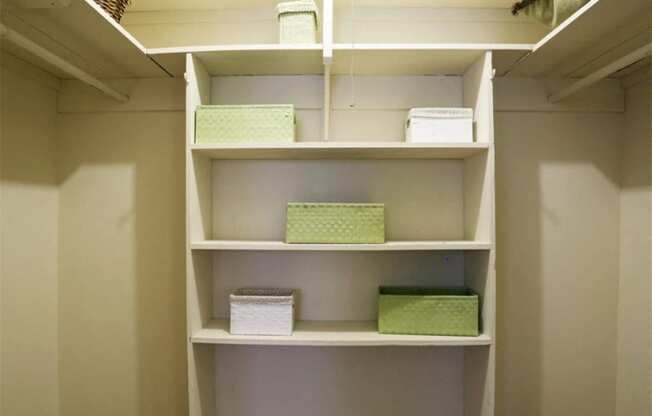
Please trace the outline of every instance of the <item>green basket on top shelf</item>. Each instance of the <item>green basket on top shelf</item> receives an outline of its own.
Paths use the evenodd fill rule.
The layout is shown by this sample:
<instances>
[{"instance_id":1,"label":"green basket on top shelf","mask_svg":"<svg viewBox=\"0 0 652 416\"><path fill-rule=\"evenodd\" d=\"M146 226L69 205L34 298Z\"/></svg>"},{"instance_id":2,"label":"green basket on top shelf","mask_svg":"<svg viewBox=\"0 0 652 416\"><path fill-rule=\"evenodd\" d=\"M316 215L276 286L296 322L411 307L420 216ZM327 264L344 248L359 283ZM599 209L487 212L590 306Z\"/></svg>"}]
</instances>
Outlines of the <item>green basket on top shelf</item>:
<instances>
[{"instance_id":1,"label":"green basket on top shelf","mask_svg":"<svg viewBox=\"0 0 652 416\"><path fill-rule=\"evenodd\" d=\"M293 143L295 139L295 117L293 105L201 105L196 108L195 127L195 142L201 144L250 144Z\"/></svg>"},{"instance_id":2,"label":"green basket on top shelf","mask_svg":"<svg viewBox=\"0 0 652 416\"><path fill-rule=\"evenodd\" d=\"M461 336L479 336L479 296L468 288L399 287L380 287L378 301L378 332L385 334Z\"/></svg>"},{"instance_id":3,"label":"green basket on top shelf","mask_svg":"<svg viewBox=\"0 0 652 416\"><path fill-rule=\"evenodd\" d=\"M384 209L384 204L376 203L314 203L299 202L287 204L286 243L293 243L355 244L380 244L385 242Z\"/></svg>"}]
</instances>

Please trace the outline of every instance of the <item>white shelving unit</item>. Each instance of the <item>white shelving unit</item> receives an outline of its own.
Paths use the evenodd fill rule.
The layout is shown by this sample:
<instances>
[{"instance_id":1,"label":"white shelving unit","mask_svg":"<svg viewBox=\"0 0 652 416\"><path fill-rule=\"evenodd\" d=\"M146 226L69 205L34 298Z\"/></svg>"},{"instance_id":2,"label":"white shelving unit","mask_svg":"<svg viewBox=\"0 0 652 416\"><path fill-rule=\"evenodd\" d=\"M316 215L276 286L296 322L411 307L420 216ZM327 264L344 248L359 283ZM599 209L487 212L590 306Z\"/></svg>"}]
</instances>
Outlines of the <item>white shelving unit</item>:
<instances>
[{"instance_id":1,"label":"white shelving unit","mask_svg":"<svg viewBox=\"0 0 652 416\"><path fill-rule=\"evenodd\" d=\"M493 416L494 388L495 275L492 50L522 52L528 45L401 43L355 44L333 43L332 1L323 2L322 44L292 46L263 44L194 46L153 51L157 60L175 73L185 72L187 87L187 260L188 348L190 415L199 416L233 414L237 400L245 400L254 413L270 410L265 394L255 394L254 380L275 379L275 399L287 404L283 414L347 414L351 403L342 396L333 401L312 390L318 380L326 388L349 385L354 396L357 386L365 384L364 396L377 392L375 400L356 400L356 414L390 415L396 401L410 401L409 412L430 412L436 407L453 416ZM481 295L481 336L468 337L384 335L376 332L376 301L378 285L469 286ZM376 245L352 244L284 244L285 204L291 201L385 202L387 243ZM297 143L287 145L211 145L194 143L194 110L198 104L235 104L291 103L296 107ZM232 289L249 286L291 287L299 292L296 329L291 337L232 336L228 330L228 294ZM473 107L475 143L406 144L402 141L405 117L409 108L427 106ZM416 377L426 394L396 390L395 381L382 377L357 381L358 374L370 373L389 365L396 377ZM319 380L327 367L340 369L327 380ZM313 397L310 411L294 397ZM315 371L304 370L305 359L315 364ZM413 366L416 359L424 359L426 368ZM244 379L235 373L246 367ZM274 365L261 364L273 359Z\"/></svg>"}]
</instances>

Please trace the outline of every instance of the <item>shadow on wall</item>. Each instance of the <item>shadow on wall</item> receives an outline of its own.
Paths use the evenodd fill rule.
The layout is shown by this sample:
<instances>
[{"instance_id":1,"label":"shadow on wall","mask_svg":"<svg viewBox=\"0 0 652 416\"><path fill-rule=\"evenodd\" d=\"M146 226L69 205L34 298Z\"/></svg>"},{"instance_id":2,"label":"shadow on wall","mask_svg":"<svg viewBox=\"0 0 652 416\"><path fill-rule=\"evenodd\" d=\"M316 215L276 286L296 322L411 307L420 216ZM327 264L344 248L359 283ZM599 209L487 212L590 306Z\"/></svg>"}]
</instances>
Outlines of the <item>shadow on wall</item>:
<instances>
[{"instance_id":1,"label":"shadow on wall","mask_svg":"<svg viewBox=\"0 0 652 416\"><path fill-rule=\"evenodd\" d=\"M617 308L618 269L620 139L623 126L623 114L535 113L504 112L495 114L497 233L497 383L496 416L534 415L572 415L612 416L615 412Z\"/></svg>"},{"instance_id":2,"label":"shadow on wall","mask_svg":"<svg viewBox=\"0 0 652 416\"><path fill-rule=\"evenodd\" d=\"M60 356L60 415L89 415L177 416L187 414L185 302L185 236L184 112L110 112L60 113L58 117L58 178L60 189L59 286Z\"/></svg>"}]
</instances>

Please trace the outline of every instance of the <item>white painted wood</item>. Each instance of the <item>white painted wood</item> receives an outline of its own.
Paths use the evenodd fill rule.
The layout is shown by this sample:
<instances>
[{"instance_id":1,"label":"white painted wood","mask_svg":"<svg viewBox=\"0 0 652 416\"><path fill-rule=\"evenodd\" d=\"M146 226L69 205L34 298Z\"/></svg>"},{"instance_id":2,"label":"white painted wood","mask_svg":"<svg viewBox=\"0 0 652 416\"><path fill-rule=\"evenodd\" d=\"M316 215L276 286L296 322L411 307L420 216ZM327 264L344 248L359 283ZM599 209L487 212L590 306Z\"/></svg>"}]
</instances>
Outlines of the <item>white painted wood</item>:
<instances>
[{"instance_id":1,"label":"white painted wood","mask_svg":"<svg viewBox=\"0 0 652 416\"><path fill-rule=\"evenodd\" d=\"M203 327L209 319L212 303L210 291L212 264L210 256L200 253L192 253L191 242L195 239L208 237L211 227L210 160L193 154L189 147L194 141L194 110L198 105L210 103L210 78L200 61L188 53L186 57L186 191L186 300L188 340L191 334ZM201 346L195 346L188 342L188 372L189 416L213 416L215 412L215 396L214 380L211 369L214 357L211 350Z\"/></svg>"},{"instance_id":2,"label":"white painted wood","mask_svg":"<svg viewBox=\"0 0 652 416\"><path fill-rule=\"evenodd\" d=\"M260 241L210 240L208 241L196 241L191 244L192 250L215 250L222 251L227 250L250 251L430 251L463 250L489 250L492 246L492 242L474 241L389 241L383 244L288 244L281 241Z\"/></svg>"},{"instance_id":3,"label":"white painted wood","mask_svg":"<svg viewBox=\"0 0 652 416\"><path fill-rule=\"evenodd\" d=\"M323 55L324 63L328 68L332 62L333 50L332 52L333 36L333 0L324 0L323 2L322 23L321 21L323 37L322 41L323 45Z\"/></svg>"},{"instance_id":4,"label":"white painted wood","mask_svg":"<svg viewBox=\"0 0 652 416\"><path fill-rule=\"evenodd\" d=\"M533 44L483 43L374 43L358 44L337 43L332 45L333 55L332 74L349 74L351 54L355 55L354 73L361 75L460 75L487 50L494 50L505 52L505 59L515 60L523 54L532 49ZM199 57L212 75L254 75L323 74L324 47L320 44L312 45L249 44L237 44L217 45L213 44L148 49L148 53L171 73L178 75L183 71L183 54L192 53Z\"/></svg>"},{"instance_id":5,"label":"white painted wood","mask_svg":"<svg viewBox=\"0 0 652 416\"><path fill-rule=\"evenodd\" d=\"M492 53L488 52L471 67L465 75L465 105L473 105L475 109L477 140L491 145L488 152L466 159L464 163L464 186L465 238L482 239L495 242L495 197L494 136L493 76ZM495 380L495 349L493 345L481 351L465 351L464 375L465 379L464 402L464 416L494 416ZM481 295L481 324L482 332L495 339L495 247L488 251L465 255L465 284Z\"/></svg>"},{"instance_id":6,"label":"white painted wood","mask_svg":"<svg viewBox=\"0 0 652 416\"><path fill-rule=\"evenodd\" d=\"M65 60L17 32L0 23L0 37L16 45L69 75L95 88L101 92L118 101L123 102L128 101L129 97L113 88L77 66Z\"/></svg>"},{"instance_id":7,"label":"white painted wood","mask_svg":"<svg viewBox=\"0 0 652 416\"><path fill-rule=\"evenodd\" d=\"M649 13L643 11L627 19L627 24L621 25L604 34L592 44L583 48L575 54L572 59L566 60L549 73L549 78L581 78L608 64L634 50L650 42L652 20Z\"/></svg>"},{"instance_id":8,"label":"white painted wood","mask_svg":"<svg viewBox=\"0 0 652 416\"><path fill-rule=\"evenodd\" d=\"M554 71L556 67L584 52L585 49L617 29L620 26L630 24L632 20L641 15L650 13L650 2L646 0L630 0L626 1L610 0L591 0L566 21L553 30L535 45L533 52L499 75L508 74L518 76L541 77Z\"/></svg>"},{"instance_id":9,"label":"white painted wood","mask_svg":"<svg viewBox=\"0 0 652 416\"><path fill-rule=\"evenodd\" d=\"M474 131L475 141L482 143L492 143L493 131L492 95L493 97L492 82L493 74L492 69L491 52L486 52L468 69L464 75L463 80L464 107L473 109Z\"/></svg>"},{"instance_id":10,"label":"white painted wood","mask_svg":"<svg viewBox=\"0 0 652 416\"><path fill-rule=\"evenodd\" d=\"M346 4L334 12L334 28L324 28L323 46L288 48L259 40L257 44L197 46L189 49L210 75L210 104L292 103L297 110L297 143L286 145L187 145L194 162L211 160L210 189L198 184L211 201L210 205L211 229L189 243L193 263L202 267L199 282L211 295L197 302L209 307L211 318L193 333L193 348L221 344L236 344L215 347L214 388L216 412L223 414L277 413L266 397L303 397L302 390L311 397L312 415L341 414L343 409L356 409L354 414L389 414L390 405L374 408L377 398L346 407L347 399L328 401L328 389L315 396L309 388L317 379L323 387L324 372L344 366L369 374L392 365L396 374L410 374L411 381L422 376L410 368L410 361L424 352L430 357L445 356L435 372L429 371L412 402L421 413L433 408L425 402L439 396L436 409L446 415L493 416L493 403L494 257L493 222L493 118L491 49L505 52L500 64L506 65L531 49L533 38L518 41L511 31L517 26L531 23L519 18L501 36L513 43L484 43L477 21L463 27L472 29L466 39L448 43L430 36L415 40L414 35L428 26L435 12L452 22L460 17L459 11L399 10L394 16L388 8L372 7L360 13L358 20L368 23L370 40L332 44L332 39L350 42L338 16L346 16ZM470 285L481 294L484 333L480 338L384 336L375 332L377 286L383 284ZM387 243L378 245L284 244L285 203L295 200L385 201L387 209ZM296 289L299 295L296 313L299 319L294 335L287 337L232 336L228 332L228 293L237 287L276 286ZM465 105L475 109L479 142L466 145L436 144L406 145L403 140L405 118L410 107L457 107ZM386 349L385 363L357 360L357 352L368 349L367 357ZM173 61L183 49L159 49L157 59ZM297 363L311 354L317 354L310 362L321 370L313 374ZM278 373L284 382L257 388L257 381L266 379ZM390 23L392 15L396 23L384 39L377 29ZM413 18L415 30L403 37L400 31L408 27L406 17ZM349 372L336 383L339 392L352 378ZM445 346L478 345L477 353ZM285 349L268 347L281 345L294 350L292 356L280 357ZM269 21L260 21L261 37L266 37ZM364 394L387 382L374 380ZM493 16L490 12L478 10L473 16ZM356 346L360 348L322 348L318 346ZM327 366L324 360L328 354L337 355ZM441 346L433 349L407 348L415 346ZM292 380L301 381L289 395ZM446 371L446 380L432 379ZM330 47L333 51L332 65L328 67ZM224 15L244 12L224 9ZM351 78L350 59L355 60ZM203 263L211 261L210 271Z\"/></svg>"},{"instance_id":11,"label":"white painted wood","mask_svg":"<svg viewBox=\"0 0 652 416\"><path fill-rule=\"evenodd\" d=\"M400 335L378 334L376 321L300 321L296 322L293 336L231 335L228 330L229 326L228 320L212 320L205 328L193 334L191 339L193 343L249 345L304 346L482 346L491 344L491 339L488 335L482 334L477 337L421 336L411 335Z\"/></svg>"},{"instance_id":12,"label":"white painted wood","mask_svg":"<svg viewBox=\"0 0 652 416\"><path fill-rule=\"evenodd\" d=\"M303 160L348 159L357 159L361 160L370 159L464 159L486 151L490 145L486 143L424 143L368 142L321 142L299 142L294 144L262 145L230 145L192 144L191 148L193 153L205 155L213 159L242 159L246 160L287 159Z\"/></svg>"},{"instance_id":13,"label":"white painted wood","mask_svg":"<svg viewBox=\"0 0 652 416\"><path fill-rule=\"evenodd\" d=\"M145 47L124 28L118 24L92 0L72 0L68 7L43 9L14 8L3 14L3 23L60 57L98 78L137 77L168 77L167 73L147 57ZM72 78L70 75L27 54L23 54L18 56L62 79Z\"/></svg>"},{"instance_id":14,"label":"white painted wood","mask_svg":"<svg viewBox=\"0 0 652 416\"><path fill-rule=\"evenodd\" d=\"M210 45L188 46L148 49L149 55L176 76L183 74L183 54L191 53L202 61L208 72L212 75L258 75L323 74L323 49L321 44L311 44L307 45L299 44L229 44L227 45Z\"/></svg>"},{"instance_id":15,"label":"white painted wood","mask_svg":"<svg viewBox=\"0 0 652 416\"><path fill-rule=\"evenodd\" d=\"M574 82L567 87L549 96L549 100L554 103L558 102L606 78L610 75L636 62L652 55L652 43L647 44L590 74Z\"/></svg>"}]
</instances>

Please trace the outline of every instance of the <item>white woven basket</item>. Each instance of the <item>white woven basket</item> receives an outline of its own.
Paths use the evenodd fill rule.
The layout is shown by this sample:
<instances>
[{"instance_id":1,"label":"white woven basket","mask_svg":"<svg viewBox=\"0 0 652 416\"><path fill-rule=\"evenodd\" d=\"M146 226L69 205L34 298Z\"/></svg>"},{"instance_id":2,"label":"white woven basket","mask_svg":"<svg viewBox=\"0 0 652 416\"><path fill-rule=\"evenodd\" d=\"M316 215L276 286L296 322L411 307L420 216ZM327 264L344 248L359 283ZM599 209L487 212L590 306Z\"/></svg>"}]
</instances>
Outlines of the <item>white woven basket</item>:
<instances>
[{"instance_id":1,"label":"white woven basket","mask_svg":"<svg viewBox=\"0 0 652 416\"><path fill-rule=\"evenodd\" d=\"M279 3L277 7L278 16L280 29L279 38L280 43L316 43L317 23L317 8L313 0L300 0L294 1Z\"/></svg>"},{"instance_id":2,"label":"white woven basket","mask_svg":"<svg viewBox=\"0 0 652 416\"><path fill-rule=\"evenodd\" d=\"M411 143L473 143L473 109L469 108L413 108L409 111L406 123L406 142Z\"/></svg>"},{"instance_id":3,"label":"white woven basket","mask_svg":"<svg viewBox=\"0 0 652 416\"><path fill-rule=\"evenodd\" d=\"M289 289L255 288L257 289L239 289L230 294L230 306L231 310L230 325L230 333L236 335L291 335L293 331L294 315L294 291Z\"/></svg>"}]
</instances>

